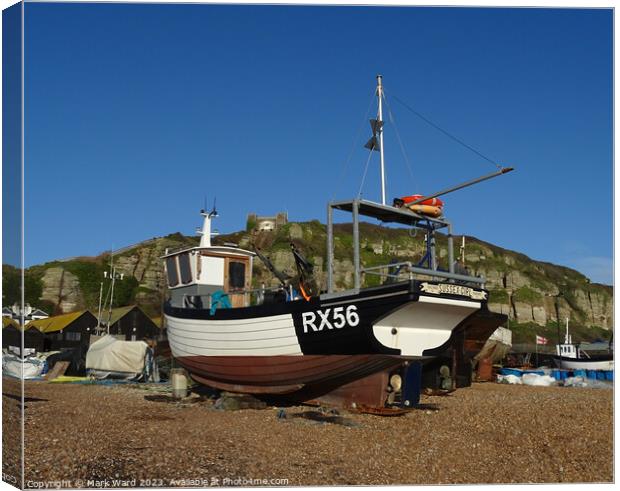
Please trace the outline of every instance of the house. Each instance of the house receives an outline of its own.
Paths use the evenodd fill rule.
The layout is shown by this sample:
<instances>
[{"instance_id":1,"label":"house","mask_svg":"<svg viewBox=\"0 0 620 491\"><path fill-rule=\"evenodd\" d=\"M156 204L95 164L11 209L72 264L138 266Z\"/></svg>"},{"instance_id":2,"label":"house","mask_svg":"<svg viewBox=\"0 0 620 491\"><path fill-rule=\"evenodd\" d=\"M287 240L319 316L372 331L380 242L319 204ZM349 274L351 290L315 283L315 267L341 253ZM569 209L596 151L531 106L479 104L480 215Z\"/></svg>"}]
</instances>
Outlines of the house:
<instances>
[{"instance_id":1,"label":"house","mask_svg":"<svg viewBox=\"0 0 620 491\"><path fill-rule=\"evenodd\" d=\"M36 308L32 308L28 303L24 305L23 313L25 321L41 319L49 317L49 315L40 309ZM11 307L3 307L2 312L2 317L9 317L18 321L21 319L22 309L20 308L20 304L16 303Z\"/></svg>"},{"instance_id":2,"label":"house","mask_svg":"<svg viewBox=\"0 0 620 491\"><path fill-rule=\"evenodd\" d=\"M11 347L18 348L22 345L22 331L23 333L23 338L24 348L34 349L37 351L42 351L44 347L44 334L34 327L30 327L24 330L22 328L16 320L12 319L7 316L3 316L2 345L3 350Z\"/></svg>"},{"instance_id":3,"label":"house","mask_svg":"<svg viewBox=\"0 0 620 491\"><path fill-rule=\"evenodd\" d=\"M89 310L84 310L65 314L31 321L26 326L26 330L34 328L43 333L43 345L41 351L50 351L89 345L90 336L94 331L97 324L97 319Z\"/></svg>"},{"instance_id":4,"label":"house","mask_svg":"<svg viewBox=\"0 0 620 491\"><path fill-rule=\"evenodd\" d=\"M10 326L19 327L19 324L14 320L7 316L2 315L3 318L2 319L3 328L12 327Z\"/></svg>"},{"instance_id":5,"label":"house","mask_svg":"<svg viewBox=\"0 0 620 491\"><path fill-rule=\"evenodd\" d=\"M110 325L109 333L117 337L121 337L127 341L133 341L147 339L155 339L160 334L161 330L143 311L140 307L135 305L112 309L110 317L108 312L102 313L101 322L104 326Z\"/></svg>"},{"instance_id":6,"label":"house","mask_svg":"<svg viewBox=\"0 0 620 491\"><path fill-rule=\"evenodd\" d=\"M10 347L17 347L21 346L22 329L18 322L12 319L11 316L5 316L3 311L2 322L2 348L6 349Z\"/></svg>"},{"instance_id":7,"label":"house","mask_svg":"<svg viewBox=\"0 0 620 491\"><path fill-rule=\"evenodd\" d=\"M24 331L24 347L33 348L40 352L53 351L79 347L88 349L91 335L96 334L97 318L89 310L84 310L66 314L34 320L26 324ZM136 305L113 309L109 320L110 328L110 334L128 341L158 338L162 330ZM16 320L3 316L3 349L12 346L21 347L22 328ZM103 312L101 320L102 330L107 331L108 318L109 312Z\"/></svg>"},{"instance_id":8,"label":"house","mask_svg":"<svg viewBox=\"0 0 620 491\"><path fill-rule=\"evenodd\" d=\"M253 224L254 230L259 231L274 231L278 228L288 223L288 216L286 212L282 212L274 216L258 216L254 213L248 214L247 221L249 224Z\"/></svg>"},{"instance_id":9,"label":"house","mask_svg":"<svg viewBox=\"0 0 620 491\"><path fill-rule=\"evenodd\" d=\"M33 309L29 315L29 318L33 320L44 319L49 317L49 315L40 309Z\"/></svg>"}]
</instances>

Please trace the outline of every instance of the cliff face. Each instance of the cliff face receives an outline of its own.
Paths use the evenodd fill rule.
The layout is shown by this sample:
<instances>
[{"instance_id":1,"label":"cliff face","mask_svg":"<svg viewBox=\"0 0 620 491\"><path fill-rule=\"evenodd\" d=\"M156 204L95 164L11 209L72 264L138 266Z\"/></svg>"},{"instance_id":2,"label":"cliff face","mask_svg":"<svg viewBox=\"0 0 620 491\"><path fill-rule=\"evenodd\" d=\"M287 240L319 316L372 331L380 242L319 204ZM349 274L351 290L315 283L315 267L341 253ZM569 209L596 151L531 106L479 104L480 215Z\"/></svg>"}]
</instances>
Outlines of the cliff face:
<instances>
[{"instance_id":1,"label":"cliff face","mask_svg":"<svg viewBox=\"0 0 620 491\"><path fill-rule=\"evenodd\" d=\"M531 260L527 256L467 237L465 249L465 264L471 273L486 276L486 287L490 292L490 309L509 315L514 323L544 326L569 317L572 324L609 329L613 326L613 292L610 286L590 283L585 276L569 268ZM115 305L135 302L154 315L159 312L165 281L161 257L166 249L197 245L197 238L174 234L166 237L153 239L126 249L114 256L114 265L126 277L115 285ZM66 312L83 308L96 309L103 272L109 264L109 254L93 258L79 258L69 261L48 263L30 268L30 273L38 277L42 285L41 299L54 304L57 311ZM315 276L322 289L326 287L325 259L326 255L326 227L317 221L303 223L290 223L273 232L249 233L243 232L217 237L214 243L233 242L251 250L253 241L271 259L276 268L295 277L295 267L289 244L292 240L315 266ZM387 228L361 223L361 260L365 266L387 264L394 260L419 262L424 255L425 247L423 235L413 236L406 230ZM351 224L340 224L335 227L334 245L335 249L334 279L337 288L351 287L353 283L352 245ZM255 259L254 284L277 285L277 281L260 261ZM440 236L437 242L440 267L447 268L447 240ZM379 284L379 277L368 275L363 279L366 285ZM459 255L459 240L455 240L455 256Z\"/></svg>"},{"instance_id":2,"label":"cliff face","mask_svg":"<svg viewBox=\"0 0 620 491\"><path fill-rule=\"evenodd\" d=\"M166 237L152 239L115 253L113 259L116 272L123 274L123 279L115 282L114 293L114 306L121 306L135 303L143 307L151 315L159 315L165 283L161 257L167 248L173 249L197 245L198 241L191 237L185 237L180 234L173 234ZM27 272L38 278L42 292L40 298L46 305L53 304L52 309L46 307L46 311L52 310L56 314L85 309L98 310L101 283L104 282L103 295L105 299L111 282L104 279L104 271L110 270L110 254L106 253L96 257L84 257L63 261L57 261L31 267Z\"/></svg>"}]
</instances>

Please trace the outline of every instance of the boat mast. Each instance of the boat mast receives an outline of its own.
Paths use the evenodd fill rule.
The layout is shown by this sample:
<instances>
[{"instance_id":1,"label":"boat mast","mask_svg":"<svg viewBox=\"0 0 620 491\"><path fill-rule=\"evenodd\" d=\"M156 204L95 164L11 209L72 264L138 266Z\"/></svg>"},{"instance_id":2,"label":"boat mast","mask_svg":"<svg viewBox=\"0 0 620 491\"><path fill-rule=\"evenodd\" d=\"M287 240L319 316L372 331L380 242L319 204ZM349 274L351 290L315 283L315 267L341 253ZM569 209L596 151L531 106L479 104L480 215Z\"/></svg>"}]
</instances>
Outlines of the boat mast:
<instances>
[{"instance_id":1,"label":"boat mast","mask_svg":"<svg viewBox=\"0 0 620 491\"><path fill-rule=\"evenodd\" d=\"M102 305L103 282L103 280L100 284L100 292L99 299L98 312L97 321L96 334L98 335L99 333L101 321Z\"/></svg>"},{"instance_id":2,"label":"boat mast","mask_svg":"<svg viewBox=\"0 0 620 491\"><path fill-rule=\"evenodd\" d=\"M379 147L380 155L381 177L381 188L382 204L386 205L385 171L384 161L383 138L383 120L382 101L383 97L382 76L380 73L377 77L377 91L376 89L378 100L378 119L377 130L379 133Z\"/></svg>"}]
</instances>

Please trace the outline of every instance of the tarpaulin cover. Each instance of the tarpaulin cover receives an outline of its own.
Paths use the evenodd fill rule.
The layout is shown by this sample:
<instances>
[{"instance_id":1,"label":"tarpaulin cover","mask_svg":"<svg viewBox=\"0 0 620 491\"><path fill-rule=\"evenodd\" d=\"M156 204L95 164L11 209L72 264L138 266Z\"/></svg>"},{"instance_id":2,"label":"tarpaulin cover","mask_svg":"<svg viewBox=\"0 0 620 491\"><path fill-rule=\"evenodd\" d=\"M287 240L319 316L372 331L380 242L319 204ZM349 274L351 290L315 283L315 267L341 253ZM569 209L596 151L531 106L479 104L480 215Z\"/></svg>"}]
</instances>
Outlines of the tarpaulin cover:
<instances>
[{"instance_id":1,"label":"tarpaulin cover","mask_svg":"<svg viewBox=\"0 0 620 491\"><path fill-rule=\"evenodd\" d=\"M494 363L498 362L507 356L512 346L512 332L506 328L498 327L490 336L479 353L474 356L474 360L478 361L485 358L489 358Z\"/></svg>"},{"instance_id":2,"label":"tarpaulin cover","mask_svg":"<svg viewBox=\"0 0 620 491\"><path fill-rule=\"evenodd\" d=\"M16 378L22 378L22 372L24 379L31 379L39 377L44 369L45 361L33 356L30 356L23 359L11 354L3 354L2 361L2 374Z\"/></svg>"},{"instance_id":3,"label":"tarpaulin cover","mask_svg":"<svg viewBox=\"0 0 620 491\"><path fill-rule=\"evenodd\" d=\"M91 344L86 356L86 369L111 372L120 372L136 374L141 373L145 366L145 359L148 347L146 343L142 341L122 341L108 335Z\"/></svg>"}]
</instances>

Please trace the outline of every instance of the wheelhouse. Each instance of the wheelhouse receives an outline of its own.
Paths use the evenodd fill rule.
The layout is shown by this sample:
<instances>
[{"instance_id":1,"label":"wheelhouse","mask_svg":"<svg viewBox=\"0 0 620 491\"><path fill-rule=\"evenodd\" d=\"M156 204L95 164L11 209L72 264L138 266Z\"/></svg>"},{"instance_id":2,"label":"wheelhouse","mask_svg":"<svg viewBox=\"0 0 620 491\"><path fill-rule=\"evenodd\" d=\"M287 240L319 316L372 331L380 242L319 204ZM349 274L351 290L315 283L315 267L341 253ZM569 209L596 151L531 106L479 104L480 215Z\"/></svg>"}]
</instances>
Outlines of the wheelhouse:
<instances>
[{"instance_id":1,"label":"wheelhouse","mask_svg":"<svg viewBox=\"0 0 620 491\"><path fill-rule=\"evenodd\" d=\"M202 230L198 231L201 236L200 246L166 252L163 257L166 277L171 305L178 307L211 308L215 300L226 297L232 308L250 306L253 259L256 253L231 245L215 246L211 245L211 219L216 216L215 212L207 213L200 211L204 219Z\"/></svg>"}]
</instances>

